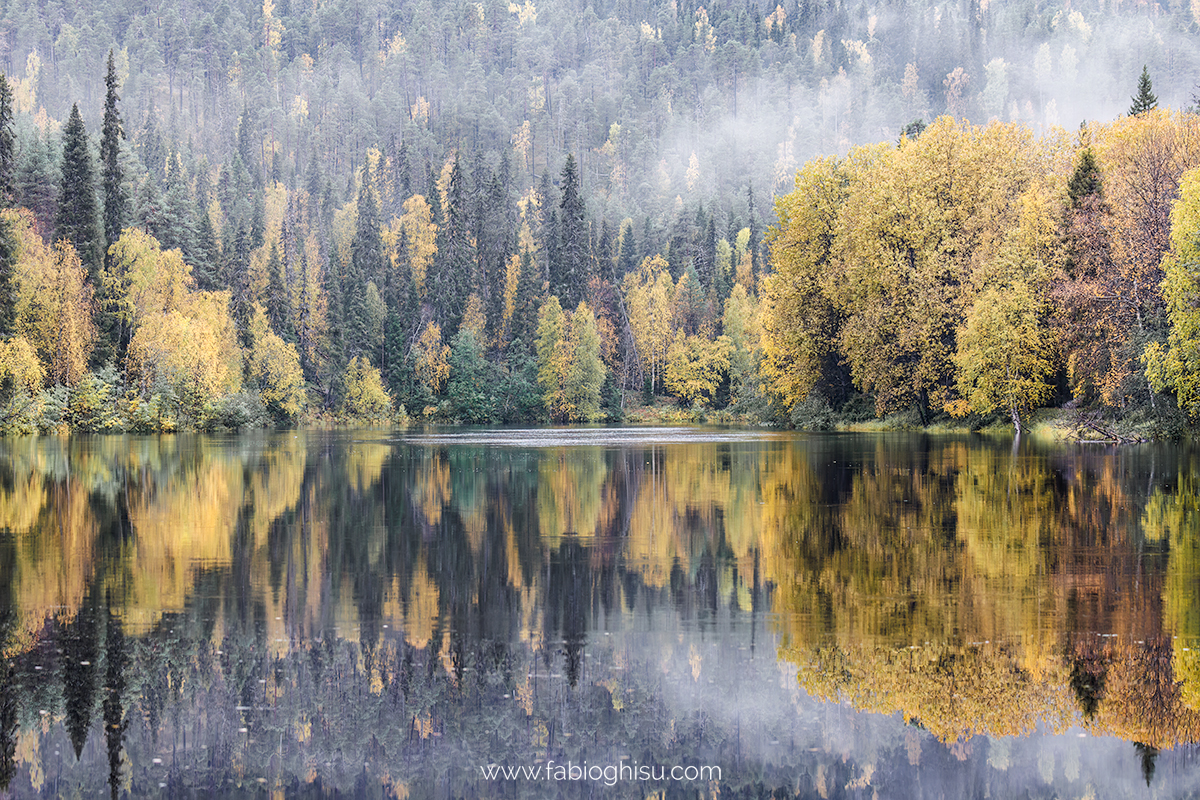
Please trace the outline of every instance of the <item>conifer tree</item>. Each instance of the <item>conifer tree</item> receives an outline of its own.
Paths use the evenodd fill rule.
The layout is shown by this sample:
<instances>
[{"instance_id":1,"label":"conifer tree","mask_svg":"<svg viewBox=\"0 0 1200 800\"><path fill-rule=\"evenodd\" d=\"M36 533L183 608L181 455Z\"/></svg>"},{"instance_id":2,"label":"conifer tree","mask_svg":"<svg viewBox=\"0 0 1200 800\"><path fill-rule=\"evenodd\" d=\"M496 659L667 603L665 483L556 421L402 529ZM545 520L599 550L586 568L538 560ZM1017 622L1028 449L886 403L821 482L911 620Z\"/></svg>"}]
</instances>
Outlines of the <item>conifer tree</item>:
<instances>
[{"instance_id":1,"label":"conifer tree","mask_svg":"<svg viewBox=\"0 0 1200 800\"><path fill-rule=\"evenodd\" d=\"M358 356L373 356L372 361L378 362L378 351L374 342L370 341L368 315L366 301L368 284L375 281L377 289L383 275L383 247L380 232L377 199L369 168L365 164L362 170L362 181L358 199L357 227L352 247L349 269L344 281L346 354L350 358Z\"/></svg>"},{"instance_id":2,"label":"conifer tree","mask_svg":"<svg viewBox=\"0 0 1200 800\"><path fill-rule=\"evenodd\" d=\"M551 275L551 293L558 296L564 308L575 308L583 297L589 277L589 267L588 238L583 200L580 194L580 180L577 165L573 154L568 154L562 174L559 232L560 245L557 262L557 271Z\"/></svg>"},{"instance_id":3,"label":"conifer tree","mask_svg":"<svg viewBox=\"0 0 1200 800\"><path fill-rule=\"evenodd\" d=\"M6 339L13 334L15 321L15 277L17 246L12 225L6 220L0 218L0 339ZM6 207L11 204L14 198L15 172L15 139L13 131L13 102L11 89L5 76L0 73L0 207Z\"/></svg>"},{"instance_id":4,"label":"conifer tree","mask_svg":"<svg viewBox=\"0 0 1200 800\"><path fill-rule=\"evenodd\" d=\"M749 186L747 194L748 198L748 212L750 220L749 225L750 235L748 247L751 257L752 275L755 280L760 276L762 271L760 261L761 239L761 231L758 224L753 187Z\"/></svg>"},{"instance_id":5,"label":"conifer tree","mask_svg":"<svg viewBox=\"0 0 1200 800\"><path fill-rule=\"evenodd\" d=\"M5 75L0 74L0 206L7 206L11 204L14 197L16 174L16 140L13 128L13 97L11 88Z\"/></svg>"},{"instance_id":6,"label":"conifer tree","mask_svg":"<svg viewBox=\"0 0 1200 800\"><path fill-rule=\"evenodd\" d=\"M17 289L15 277L18 246L12 224L6 219L0 217L0 340L6 340L15 333Z\"/></svg>"},{"instance_id":7,"label":"conifer tree","mask_svg":"<svg viewBox=\"0 0 1200 800\"><path fill-rule=\"evenodd\" d=\"M1101 182L1098 168L1093 151L1089 146L1082 151L1073 173L1068 182L1068 195L1071 201L1072 207L1077 208L1086 196L1101 193Z\"/></svg>"},{"instance_id":8,"label":"conifer tree","mask_svg":"<svg viewBox=\"0 0 1200 800\"><path fill-rule=\"evenodd\" d=\"M618 277L622 279L637 268L638 260L637 244L635 240L634 226L631 221L625 228L620 243L618 262Z\"/></svg>"},{"instance_id":9,"label":"conifer tree","mask_svg":"<svg viewBox=\"0 0 1200 800\"><path fill-rule=\"evenodd\" d=\"M61 191L56 227L56 236L72 243L91 280L96 282L101 264L102 255L95 196L95 178L86 130L76 103L72 109L63 133L63 153Z\"/></svg>"},{"instance_id":10,"label":"conifer tree","mask_svg":"<svg viewBox=\"0 0 1200 800\"><path fill-rule=\"evenodd\" d=\"M433 299L444 333L456 332L463 315L471 288L476 282L472 273L475 261L468 223L466 189L459 158L456 156L451 170L445 210L445 224L439 228L438 254L435 260L435 274L431 283Z\"/></svg>"},{"instance_id":11,"label":"conifer tree","mask_svg":"<svg viewBox=\"0 0 1200 800\"><path fill-rule=\"evenodd\" d=\"M1152 89L1152 83L1147 66L1144 65L1142 72L1139 78L1137 94L1131 98L1132 102L1129 112L1129 116L1136 116L1156 108L1158 100Z\"/></svg>"},{"instance_id":12,"label":"conifer tree","mask_svg":"<svg viewBox=\"0 0 1200 800\"><path fill-rule=\"evenodd\" d=\"M101 135L100 154L104 204L104 238L105 253L119 237L128 214L128 202L123 185L124 178L120 162L120 141L125 135L117 103L120 98L117 92L117 80L113 50L109 52L107 66L105 107Z\"/></svg>"},{"instance_id":13,"label":"conifer tree","mask_svg":"<svg viewBox=\"0 0 1200 800\"><path fill-rule=\"evenodd\" d=\"M217 271L220 260L220 251L216 237L216 233L207 209L200 207L197 211L199 222L196 238L197 257L193 267L193 276L196 281L197 288L203 291L211 291L217 289Z\"/></svg>"}]
</instances>

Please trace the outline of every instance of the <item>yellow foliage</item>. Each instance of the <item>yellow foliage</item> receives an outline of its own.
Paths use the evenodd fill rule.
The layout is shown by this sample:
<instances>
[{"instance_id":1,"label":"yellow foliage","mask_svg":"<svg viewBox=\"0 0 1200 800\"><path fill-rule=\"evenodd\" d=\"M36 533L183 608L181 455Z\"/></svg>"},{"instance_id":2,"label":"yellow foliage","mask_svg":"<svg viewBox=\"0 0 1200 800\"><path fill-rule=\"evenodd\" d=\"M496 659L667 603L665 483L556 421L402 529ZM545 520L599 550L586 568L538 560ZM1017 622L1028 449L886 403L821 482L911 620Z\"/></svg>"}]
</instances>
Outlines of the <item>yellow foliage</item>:
<instances>
[{"instance_id":1,"label":"yellow foliage","mask_svg":"<svg viewBox=\"0 0 1200 800\"><path fill-rule=\"evenodd\" d=\"M263 308L256 303L250 325L251 349L248 355L248 368L250 376L258 383L260 397L266 407L289 418L296 418L303 408L305 393L303 374L295 345L285 342L271 330Z\"/></svg>"},{"instance_id":2,"label":"yellow foliage","mask_svg":"<svg viewBox=\"0 0 1200 800\"><path fill-rule=\"evenodd\" d=\"M424 196L417 194L405 200L403 206L403 215L400 219L400 224L406 238L411 275L417 290L418 298L424 298L426 293L425 284L429 269L437 250L437 227L432 220L432 211Z\"/></svg>"},{"instance_id":3,"label":"yellow foliage","mask_svg":"<svg viewBox=\"0 0 1200 800\"><path fill-rule=\"evenodd\" d=\"M685 336L681 330L676 335L669 352L665 380L667 388L689 402L701 402L712 398L725 373L730 369L730 358L734 350L731 339L723 334L713 342L697 335Z\"/></svg>"},{"instance_id":4,"label":"yellow foliage","mask_svg":"<svg viewBox=\"0 0 1200 800\"><path fill-rule=\"evenodd\" d=\"M674 312L675 286L670 277L667 262L659 255L644 259L638 270L625 276L624 285L630 325L638 358L653 387L660 383L674 333Z\"/></svg>"},{"instance_id":5,"label":"yellow foliage","mask_svg":"<svg viewBox=\"0 0 1200 800\"><path fill-rule=\"evenodd\" d=\"M440 327L435 323L429 321L413 348L415 370L419 380L427 387L432 395L437 395L449 374L448 356L451 348L443 343Z\"/></svg>"},{"instance_id":6,"label":"yellow foliage","mask_svg":"<svg viewBox=\"0 0 1200 800\"><path fill-rule=\"evenodd\" d=\"M354 357L347 367L344 379L345 389L344 411L354 417L368 419L378 419L390 415L392 408L392 400L384 386L379 370L372 366L365 357Z\"/></svg>"},{"instance_id":7,"label":"yellow foliage","mask_svg":"<svg viewBox=\"0 0 1200 800\"><path fill-rule=\"evenodd\" d=\"M51 381L72 386L84 376L97 333L93 319L94 307L93 290L74 248L65 239L52 247L47 246L33 228L33 221L28 212L9 210L4 212L5 218L12 226L16 242L15 289L15 331L36 349Z\"/></svg>"},{"instance_id":8,"label":"yellow foliage","mask_svg":"<svg viewBox=\"0 0 1200 800\"><path fill-rule=\"evenodd\" d=\"M128 357L131 376L140 386L144 395L149 395L161 387L170 387L193 413L206 402L238 390L241 385L241 351L238 345L236 329L228 310L229 292L199 292L191 295L183 307L145 315L130 344Z\"/></svg>"}]
</instances>

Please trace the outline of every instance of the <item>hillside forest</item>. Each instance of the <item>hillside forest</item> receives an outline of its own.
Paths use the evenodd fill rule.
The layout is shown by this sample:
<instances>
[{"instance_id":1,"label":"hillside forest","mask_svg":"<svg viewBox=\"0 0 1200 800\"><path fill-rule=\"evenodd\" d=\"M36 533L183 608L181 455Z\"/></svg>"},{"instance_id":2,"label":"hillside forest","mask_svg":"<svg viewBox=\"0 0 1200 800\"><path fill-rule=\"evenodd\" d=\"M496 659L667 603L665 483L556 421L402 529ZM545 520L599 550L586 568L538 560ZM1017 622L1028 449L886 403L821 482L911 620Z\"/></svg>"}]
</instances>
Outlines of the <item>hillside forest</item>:
<instances>
[{"instance_id":1,"label":"hillside forest","mask_svg":"<svg viewBox=\"0 0 1200 800\"><path fill-rule=\"evenodd\" d=\"M1030 412L1048 404L1183 421L1200 417L1200 243L1200 119L1190 109L1200 14L1186 4L890 4L805 0L780 4L617 2L468 3L223 1L210 11L184 3L10 3L0 19L0 429L146 432L330 421L555 422L616 420L647 406L680 418L783 423L813 428L900 412L925 425L939 417L1006 418L1019 428Z\"/></svg>"}]
</instances>

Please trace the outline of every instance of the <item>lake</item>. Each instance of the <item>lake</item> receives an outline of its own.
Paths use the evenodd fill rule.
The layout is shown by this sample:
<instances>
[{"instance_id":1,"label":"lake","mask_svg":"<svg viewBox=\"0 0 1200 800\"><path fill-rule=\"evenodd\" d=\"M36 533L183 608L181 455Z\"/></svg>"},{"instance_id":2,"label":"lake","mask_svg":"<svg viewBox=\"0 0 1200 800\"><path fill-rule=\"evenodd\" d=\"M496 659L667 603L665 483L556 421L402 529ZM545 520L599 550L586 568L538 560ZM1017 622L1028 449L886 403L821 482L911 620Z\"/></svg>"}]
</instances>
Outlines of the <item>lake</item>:
<instances>
[{"instance_id":1,"label":"lake","mask_svg":"<svg viewBox=\"0 0 1200 800\"><path fill-rule=\"evenodd\" d=\"M0 440L0 782L11 796L430 797L1172 797L1200 792L1200 450L1167 444L1116 448L917 434L801 434L696 428L297 432L210 436L38 438Z\"/></svg>"}]
</instances>

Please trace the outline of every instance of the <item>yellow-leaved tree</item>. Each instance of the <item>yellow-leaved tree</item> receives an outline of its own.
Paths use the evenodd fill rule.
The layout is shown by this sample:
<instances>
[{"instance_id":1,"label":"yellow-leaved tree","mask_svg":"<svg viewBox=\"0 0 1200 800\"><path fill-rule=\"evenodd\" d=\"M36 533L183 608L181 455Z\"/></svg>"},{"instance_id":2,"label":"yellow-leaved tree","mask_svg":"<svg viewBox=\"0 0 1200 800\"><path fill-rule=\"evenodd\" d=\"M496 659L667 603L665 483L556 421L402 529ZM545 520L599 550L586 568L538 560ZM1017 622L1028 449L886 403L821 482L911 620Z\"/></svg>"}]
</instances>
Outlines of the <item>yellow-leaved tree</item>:
<instances>
[{"instance_id":1,"label":"yellow-leaved tree","mask_svg":"<svg viewBox=\"0 0 1200 800\"><path fill-rule=\"evenodd\" d=\"M270 328L264 309L255 303L249 330L252 345L247 360L248 377L257 384L259 396L266 408L280 421L293 422L303 409L305 397L303 374L298 353L295 345L285 342Z\"/></svg>"},{"instance_id":2,"label":"yellow-leaved tree","mask_svg":"<svg viewBox=\"0 0 1200 800\"><path fill-rule=\"evenodd\" d=\"M128 349L127 364L132 383L146 399L156 394L173 399L182 414L198 421L206 405L241 389L242 357L235 324L229 311L230 292L195 292L189 266L184 262L178 250L163 251L156 239L137 229L126 229L110 250L108 279L124 291L115 304L132 334Z\"/></svg>"},{"instance_id":3,"label":"yellow-leaved tree","mask_svg":"<svg viewBox=\"0 0 1200 800\"><path fill-rule=\"evenodd\" d=\"M379 370L373 367L365 357L354 357L348 365L344 376L345 396L343 411L350 416L363 420L382 421L392 413L392 399L384 387Z\"/></svg>"},{"instance_id":4,"label":"yellow-leaved tree","mask_svg":"<svg viewBox=\"0 0 1200 800\"><path fill-rule=\"evenodd\" d=\"M724 307L723 328L733 347L729 357L731 403L737 403L747 398L751 385L755 383L758 362L763 350L763 333L760 310L760 305L754 297L748 293L741 283L734 285ZM786 362L779 360L781 374L786 371ZM765 280L771 280L775 275L769 275ZM780 386L779 393L784 395L784 390Z\"/></svg>"},{"instance_id":5,"label":"yellow-leaved tree","mask_svg":"<svg viewBox=\"0 0 1200 800\"><path fill-rule=\"evenodd\" d=\"M789 409L806 398L820 377L823 363L835 350L838 334L838 315L824 284L831 276L830 256L836 234L839 214L848 194L850 168L833 158L811 160L796 174L794 191L775 200L779 225L771 229L768 240L774 271L762 280L762 319L763 371L773 391ZM741 384L748 375L748 353L742 341L752 300L744 287L737 284L726 305L726 330L732 321L738 330L738 363L734 374Z\"/></svg>"},{"instance_id":6,"label":"yellow-leaved tree","mask_svg":"<svg viewBox=\"0 0 1200 800\"><path fill-rule=\"evenodd\" d=\"M978 295L967 316L965 325L958 335L958 349L954 356L961 402L950 409L960 414L968 410L986 414L999 407L1008 411L1018 434L1022 426L1021 414L1048 401L1054 389L1048 380L1053 374L1052 345L1042 320L1044 313L1041 300L1023 281L1004 287L989 287Z\"/></svg>"},{"instance_id":7,"label":"yellow-leaved tree","mask_svg":"<svg viewBox=\"0 0 1200 800\"><path fill-rule=\"evenodd\" d=\"M86 281L86 273L72 246L65 239L52 247L47 245L37 233L28 212L10 210L3 213L12 227L16 245L16 265L15 330L36 349L50 381L73 387L84 376L97 333L93 319L94 303L92 286Z\"/></svg>"},{"instance_id":8,"label":"yellow-leaved tree","mask_svg":"<svg viewBox=\"0 0 1200 800\"><path fill-rule=\"evenodd\" d=\"M600 354L601 341L594 313L583 300L570 316L564 313L557 297L552 295L543 304L539 313L536 346L538 365L538 381L543 393L543 401L552 418L557 421L593 421L600 418L600 396L606 370Z\"/></svg>"},{"instance_id":9,"label":"yellow-leaved tree","mask_svg":"<svg viewBox=\"0 0 1200 800\"><path fill-rule=\"evenodd\" d=\"M0 343L0 431L7 433L32 433L35 429L35 417L40 411L39 393L46 373L34 348L23 336L16 336Z\"/></svg>"},{"instance_id":10,"label":"yellow-leaved tree","mask_svg":"<svg viewBox=\"0 0 1200 800\"><path fill-rule=\"evenodd\" d=\"M399 231L402 231L407 246L408 262L413 282L419 299L424 299L426 292L426 280L429 268L437 251L437 226L432 220L432 212L431 208L423 195L414 195L403 202L403 214L399 219ZM398 268L399 264L394 264L394 268Z\"/></svg>"},{"instance_id":11,"label":"yellow-leaved tree","mask_svg":"<svg viewBox=\"0 0 1200 800\"><path fill-rule=\"evenodd\" d=\"M652 391L661 384L669 350L674 334L674 312L675 286L671 278L666 260L657 255L644 259L638 270L625 276L624 287L631 331L642 370L649 382Z\"/></svg>"},{"instance_id":12,"label":"yellow-leaved tree","mask_svg":"<svg viewBox=\"0 0 1200 800\"><path fill-rule=\"evenodd\" d=\"M428 391L430 398L435 397L440 391L449 374L448 358L450 353L450 347L444 343L440 327L437 323L428 322L423 330L421 335L413 346L411 356L418 379Z\"/></svg>"},{"instance_id":13,"label":"yellow-leaved tree","mask_svg":"<svg viewBox=\"0 0 1200 800\"><path fill-rule=\"evenodd\" d=\"M855 171L839 214L836 235L830 256L835 268L829 272L823 287L844 316L838 344L858 388L874 393L877 411L883 413L914 404L923 413L951 401L955 384L954 359L957 334L974 299L973 271L998 253L1021 212L1020 197L1044 177L1056 139L1035 140L1029 129L1013 124L993 124L980 128L943 116L914 140L904 139L899 148L879 147L859 151L867 163Z\"/></svg>"},{"instance_id":14,"label":"yellow-leaved tree","mask_svg":"<svg viewBox=\"0 0 1200 800\"><path fill-rule=\"evenodd\" d=\"M1161 287L1167 306L1170 328L1166 346L1158 342L1150 343L1145 352L1146 373L1156 391L1174 390L1179 406L1194 420L1200 419L1200 244L1195 235L1200 228L1200 167L1184 174L1181 184L1181 196L1171 215L1171 251L1163 260L1165 275Z\"/></svg>"},{"instance_id":15,"label":"yellow-leaved tree","mask_svg":"<svg viewBox=\"0 0 1200 800\"><path fill-rule=\"evenodd\" d=\"M665 377L666 387L689 403L700 403L711 402L719 384L730 368L730 358L734 351L733 342L725 334L712 341L699 335L686 335L679 330L670 348Z\"/></svg>"}]
</instances>

